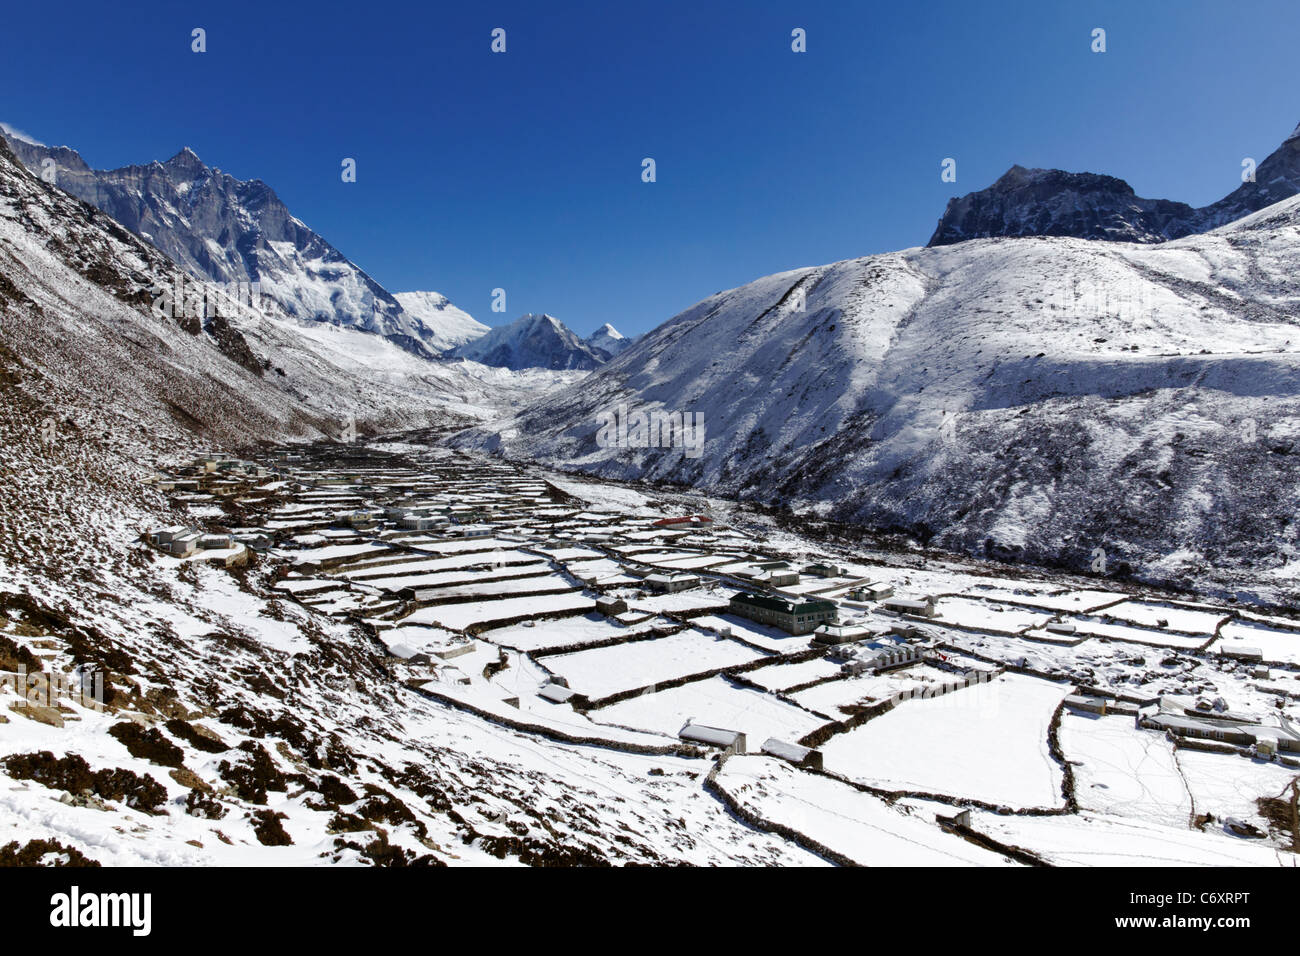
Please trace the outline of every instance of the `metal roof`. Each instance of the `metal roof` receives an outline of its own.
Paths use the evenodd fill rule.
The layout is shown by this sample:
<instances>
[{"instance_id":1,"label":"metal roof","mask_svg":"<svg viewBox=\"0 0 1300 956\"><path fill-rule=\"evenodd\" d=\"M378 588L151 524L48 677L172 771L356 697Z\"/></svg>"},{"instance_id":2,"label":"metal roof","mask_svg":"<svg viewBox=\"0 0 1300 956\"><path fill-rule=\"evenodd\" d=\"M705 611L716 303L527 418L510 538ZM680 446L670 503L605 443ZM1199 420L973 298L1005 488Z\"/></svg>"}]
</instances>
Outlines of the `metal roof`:
<instances>
[{"instance_id":1,"label":"metal roof","mask_svg":"<svg viewBox=\"0 0 1300 956\"><path fill-rule=\"evenodd\" d=\"M742 732L689 723L679 731L679 737L683 739L692 740L710 744L715 746L728 747L734 744L743 734Z\"/></svg>"},{"instance_id":2,"label":"metal roof","mask_svg":"<svg viewBox=\"0 0 1300 956\"><path fill-rule=\"evenodd\" d=\"M812 752L810 749L793 743L782 741L776 738L768 738L761 747L762 752L788 760L796 762L802 762L808 754Z\"/></svg>"},{"instance_id":3,"label":"metal roof","mask_svg":"<svg viewBox=\"0 0 1300 956\"><path fill-rule=\"evenodd\" d=\"M792 601L747 593L741 593L731 597L731 603L747 604L753 606L788 614L804 614L821 611L836 611L837 607L833 602L822 600L812 600L796 604Z\"/></svg>"},{"instance_id":4,"label":"metal roof","mask_svg":"<svg viewBox=\"0 0 1300 956\"><path fill-rule=\"evenodd\" d=\"M568 701L576 692L570 688L566 687L559 684L549 683L542 688L538 693L539 696L549 701L556 703L562 703Z\"/></svg>"}]
</instances>

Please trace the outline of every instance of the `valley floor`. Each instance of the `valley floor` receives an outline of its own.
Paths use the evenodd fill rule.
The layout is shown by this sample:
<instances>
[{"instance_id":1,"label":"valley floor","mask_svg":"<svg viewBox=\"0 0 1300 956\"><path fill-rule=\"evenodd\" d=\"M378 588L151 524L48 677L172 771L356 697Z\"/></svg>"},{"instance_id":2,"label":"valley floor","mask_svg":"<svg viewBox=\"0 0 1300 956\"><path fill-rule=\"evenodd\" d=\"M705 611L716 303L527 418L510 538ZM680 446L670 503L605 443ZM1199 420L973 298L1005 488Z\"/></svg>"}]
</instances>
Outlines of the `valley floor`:
<instances>
[{"instance_id":1,"label":"valley floor","mask_svg":"<svg viewBox=\"0 0 1300 956\"><path fill-rule=\"evenodd\" d=\"M132 567L118 594L36 581L0 566L0 820L13 839L6 853L113 863L606 863L952 865L1293 865L1297 848L1292 796L1300 765L1300 617L1172 595L1098 577L1079 578L915 554L845 548L727 502L579 479L409 441L294 446L255 457L180 463L157 479L181 522L159 536L121 541ZM835 610L843 644L755 621L732 599L742 593ZM19 675L107 675L107 702L63 690L44 700L19 693Z\"/></svg>"}]
</instances>

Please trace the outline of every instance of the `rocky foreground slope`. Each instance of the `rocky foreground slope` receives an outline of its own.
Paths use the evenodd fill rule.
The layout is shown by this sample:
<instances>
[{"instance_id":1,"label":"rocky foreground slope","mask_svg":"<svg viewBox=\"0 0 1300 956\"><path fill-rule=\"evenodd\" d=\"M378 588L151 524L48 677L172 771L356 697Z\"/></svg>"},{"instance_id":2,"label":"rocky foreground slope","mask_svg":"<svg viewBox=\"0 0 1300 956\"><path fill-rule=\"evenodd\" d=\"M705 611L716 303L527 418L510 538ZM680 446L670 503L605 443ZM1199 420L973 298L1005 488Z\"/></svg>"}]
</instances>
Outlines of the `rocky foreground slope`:
<instances>
[{"instance_id":1,"label":"rocky foreground slope","mask_svg":"<svg viewBox=\"0 0 1300 956\"><path fill-rule=\"evenodd\" d=\"M1292 198L1213 233L1154 246L1063 238L990 239L864 258L774 275L706 299L661 326L577 386L548 396L511 421L458 436L458 444L604 476L680 482L698 489L802 509L865 527L897 530L940 547L1006 559L1089 569L1103 552L1107 568L1155 580L1239 589L1279 599L1296 596L1300 431L1300 198ZM600 429L620 408L701 415L707 432L700 454L683 447L635 447L635 430L622 445Z\"/></svg>"}]
</instances>

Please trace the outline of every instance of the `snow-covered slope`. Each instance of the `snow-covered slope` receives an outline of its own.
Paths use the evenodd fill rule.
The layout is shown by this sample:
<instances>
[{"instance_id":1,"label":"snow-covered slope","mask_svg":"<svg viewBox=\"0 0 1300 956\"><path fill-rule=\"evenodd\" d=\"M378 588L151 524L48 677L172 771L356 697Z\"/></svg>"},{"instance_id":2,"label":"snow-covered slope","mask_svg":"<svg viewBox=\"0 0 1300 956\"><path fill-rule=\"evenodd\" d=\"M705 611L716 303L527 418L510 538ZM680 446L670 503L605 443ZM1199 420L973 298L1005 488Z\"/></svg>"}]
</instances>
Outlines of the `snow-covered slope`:
<instances>
[{"instance_id":1,"label":"snow-covered slope","mask_svg":"<svg viewBox=\"0 0 1300 956\"><path fill-rule=\"evenodd\" d=\"M431 349L441 352L481 337L489 331L489 327L477 321L467 313L455 306L442 294L431 291L397 292L394 296L408 315L419 321L428 332L422 339Z\"/></svg>"},{"instance_id":2,"label":"snow-covered slope","mask_svg":"<svg viewBox=\"0 0 1300 956\"><path fill-rule=\"evenodd\" d=\"M1207 567L1249 569L1258 579L1294 576L1300 561L1294 512L1300 477L1300 198L1294 198L1217 232L1153 246L1062 238L994 239L876 256L774 275L708 298L669 321L574 388L554 394L500 427L459 436L460 443L608 476L671 480L704 489L815 509L840 521L903 530L947 548L1085 568L1102 548L1112 570L1124 565L1152 579L1200 576ZM602 418L626 403L631 409L700 413L707 427L703 454L692 458L684 448L629 448L598 439Z\"/></svg>"},{"instance_id":3,"label":"snow-covered slope","mask_svg":"<svg viewBox=\"0 0 1300 956\"><path fill-rule=\"evenodd\" d=\"M168 160L110 170L94 170L70 147L42 147L11 134L8 139L15 154L34 172L41 173L45 160L52 160L58 186L98 208L159 249L191 275L217 283L254 282L289 315L379 334L422 357L431 359L447 342L471 327L472 318L448 303L438 306L431 293L422 293L419 312L409 311L372 278L290 212L268 185L260 180L242 181L205 164L187 147ZM425 318L440 309L451 328Z\"/></svg>"},{"instance_id":4,"label":"snow-covered slope","mask_svg":"<svg viewBox=\"0 0 1300 956\"><path fill-rule=\"evenodd\" d=\"M1198 209L1181 202L1137 197L1129 183L1111 176L1014 166L990 187L950 200L928 245L934 247L982 237L1057 236L1130 242L1154 243L1198 233L1224 225L1300 192L1300 126L1279 147L1257 166L1254 181L1244 183L1223 199Z\"/></svg>"},{"instance_id":5,"label":"snow-covered slope","mask_svg":"<svg viewBox=\"0 0 1300 956\"><path fill-rule=\"evenodd\" d=\"M596 368L606 360L608 353L597 350L582 340L558 319L544 314L526 314L511 324L493 329L486 334L446 353L447 357L464 358L487 365L513 369L541 368L556 370L587 370Z\"/></svg>"}]
</instances>

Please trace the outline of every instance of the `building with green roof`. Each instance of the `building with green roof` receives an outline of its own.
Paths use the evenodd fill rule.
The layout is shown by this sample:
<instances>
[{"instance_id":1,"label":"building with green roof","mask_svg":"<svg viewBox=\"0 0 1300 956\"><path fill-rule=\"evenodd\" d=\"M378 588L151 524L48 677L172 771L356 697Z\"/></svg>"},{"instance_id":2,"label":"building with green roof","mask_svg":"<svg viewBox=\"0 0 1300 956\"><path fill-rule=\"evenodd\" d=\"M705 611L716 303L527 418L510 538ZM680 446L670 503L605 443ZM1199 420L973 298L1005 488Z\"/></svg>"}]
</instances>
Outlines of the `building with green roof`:
<instances>
[{"instance_id":1,"label":"building with green roof","mask_svg":"<svg viewBox=\"0 0 1300 956\"><path fill-rule=\"evenodd\" d=\"M739 593L730 598L729 607L731 612L757 622L774 626L796 635L810 633L822 624L837 623L838 608L834 602L823 600L794 601L779 597L749 593Z\"/></svg>"}]
</instances>

